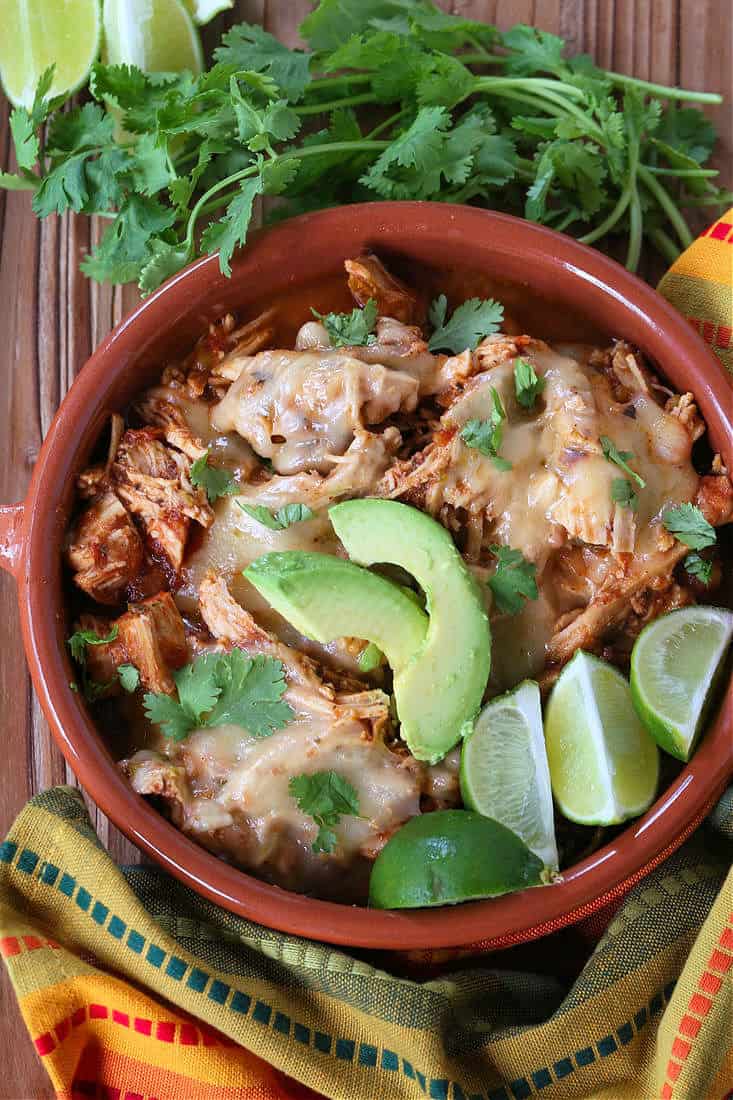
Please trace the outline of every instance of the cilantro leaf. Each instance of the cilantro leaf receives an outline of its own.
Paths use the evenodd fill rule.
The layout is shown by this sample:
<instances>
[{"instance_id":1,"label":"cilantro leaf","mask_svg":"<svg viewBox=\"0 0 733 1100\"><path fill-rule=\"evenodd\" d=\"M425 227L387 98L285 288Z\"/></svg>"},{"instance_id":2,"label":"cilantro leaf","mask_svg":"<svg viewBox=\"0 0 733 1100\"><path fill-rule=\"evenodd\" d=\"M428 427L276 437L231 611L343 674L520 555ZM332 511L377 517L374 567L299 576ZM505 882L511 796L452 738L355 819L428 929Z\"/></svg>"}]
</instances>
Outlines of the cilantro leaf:
<instances>
[{"instance_id":1,"label":"cilantro leaf","mask_svg":"<svg viewBox=\"0 0 733 1100\"><path fill-rule=\"evenodd\" d=\"M125 663L118 666L118 672L120 684L126 692L131 693L137 689L140 681L140 675L138 670L133 664Z\"/></svg>"},{"instance_id":2,"label":"cilantro leaf","mask_svg":"<svg viewBox=\"0 0 733 1100\"><path fill-rule=\"evenodd\" d=\"M450 117L445 107L423 107L407 130L395 138L361 178L361 183L386 198L402 199L427 197L434 189L434 185L426 185L425 180L440 167L443 157L445 141L445 131L450 127Z\"/></svg>"},{"instance_id":3,"label":"cilantro leaf","mask_svg":"<svg viewBox=\"0 0 733 1100\"><path fill-rule=\"evenodd\" d=\"M298 503L291 503L280 508L274 516L282 528L285 529L295 523L302 522L313 518L314 514L312 510L306 505Z\"/></svg>"},{"instance_id":4,"label":"cilantro leaf","mask_svg":"<svg viewBox=\"0 0 733 1100\"><path fill-rule=\"evenodd\" d=\"M711 153L716 139L715 128L708 118L699 110L687 107L681 109L671 104L664 112L655 131L655 137L679 153L687 156L699 164L707 160Z\"/></svg>"},{"instance_id":5,"label":"cilantro leaf","mask_svg":"<svg viewBox=\"0 0 733 1100\"><path fill-rule=\"evenodd\" d=\"M326 328L332 347L355 346L361 346L375 343L376 337L372 334L377 318L377 304L375 299L369 299L363 308L356 308L349 313L334 313L322 314L311 307L311 312Z\"/></svg>"},{"instance_id":6,"label":"cilantro leaf","mask_svg":"<svg viewBox=\"0 0 733 1100\"><path fill-rule=\"evenodd\" d=\"M114 625L107 636L101 636L92 630L76 630L66 641L70 649L72 658L80 665L84 665L86 660L86 648L89 644L94 646L108 644L116 640L118 633L118 627Z\"/></svg>"},{"instance_id":7,"label":"cilantro leaf","mask_svg":"<svg viewBox=\"0 0 733 1100\"><path fill-rule=\"evenodd\" d=\"M715 544L716 540L715 528L706 520L701 510L696 506L690 503L684 503L678 506L666 510L662 517L662 521L666 529L680 541L694 550L700 550Z\"/></svg>"},{"instance_id":8,"label":"cilantro leaf","mask_svg":"<svg viewBox=\"0 0 733 1100\"><path fill-rule=\"evenodd\" d=\"M173 210L164 208L157 199L132 193L126 198L113 222L106 231L98 247L82 263L82 270L93 279L115 283L124 283L135 279L140 271L152 258L151 242L155 235L170 227L176 218Z\"/></svg>"},{"instance_id":9,"label":"cilantro leaf","mask_svg":"<svg viewBox=\"0 0 733 1100\"><path fill-rule=\"evenodd\" d=\"M243 503L238 500L236 502L240 509L253 519L269 529L277 531L282 529L281 524L270 511L269 509L262 505L251 505Z\"/></svg>"},{"instance_id":10,"label":"cilantro leaf","mask_svg":"<svg viewBox=\"0 0 733 1100\"><path fill-rule=\"evenodd\" d=\"M498 392L495 388L491 387L492 408L489 420L471 419L466 423L459 434L467 446L477 449L487 457L491 457L495 466L502 471L506 471L512 468L511 463L499 456L498 451L502 441L503 433L503 423L506 419L506 414Z\"/></svg>"},{"instance_id":11,"label":"cilantro leaf","mask_svg":"<svg viewBox=\"0 0 733 1100\"><path fill-rule=\"evenodd\" d=\"M525 599L537 600L538 590L536 580L536 566L525 559L521 551L499 545L491 545L490 550L497 560L496 572L489 578L488 584L492 591L497 608L502 613L514 615L522 610Z\"/></svg>"},{"instance_id":12,"label":"cilantro leaf","mask_svg":"<svg viewBox=\"0 0 733 1100\"><path fill-rule=\"evenodd\" d=\"M514 372L515 392L518 402L524 407L528 409L532 408L537 398L545 388L546 382L544 378L537 375L532 364L526 360L518 358L515 363Z\"/></svg>"},{"instance_id":13,"label":"cilantro leaf","mask_svg":"<svg viewBox=\"0 0 733 1100\"><path fill-rule=\"evenodd\" d=\"M645 488L646 484L645 480L628 465L628 461L634 458L633 452L620 451L609 437L605 436L601 436L600 441L604 457L610 462L616 465L626 473L641 489Z\"/></svg>"},{"instance_id":14,"label":"cilantro leaf","mask_svg":"<svg viewBox=\"0 0 733 1100\"><path fill-rule=\"evenodd\" d=\"M234 27L223 36L221 45L214 52L215 60L220 63L231 63L244 70L251 70L269 75L289 98L294 101L299 100L310 82L310 56L302 51L289 49L260 26L246 23L242 23Z\"/></svg>"},{"instance_id":15,"label":"cilantro leaf","mask_svg":"<svg viewBox=\"0 0 733 1100\"><path fill-rule=\"evenodd\" d=\"M153 724L159 725L164 735L177 742L183 740L190 731L197 728L199 724L193 715L189 714L174 698L165 694L155 693L145 693L144 698L144 713Z\"/></svg>"},{"instance_id":16,"label":"cilantro leaf","mask_svg":"<svg viewBox=\"0 0 733 1100\"><path fill-rule=\"evenodd\" d=\"M0 188L7 190L19 191L22 190L35 190L37 183L36 177L30 176L25 177L10 173L0 171Z\"/></svg>"},{"instance_id":17,"label":"cilantro leaf","mask_svg":"<svg viewBox=\"0 0 733 1100\"><path fill-rule=\"evenodd\" d=\"M221 694L207 721L208 726L227 724L239 725L255 737L267 737L287 724L293 717L293 709L281 699L286 689L283 664L279 661L259 655L249 659L240 649L234 649L218 658L216 678Z\"/></svg>"},{"instance_id":18,"label":"cilantro leaf","mask_svg":"<svg viewBox=\"0 0 733 1100\"><path fill-rule=\"evenodd\" d=\"M447 350L457 355L467 349L474 351L481 339L499 330L504 314L503 306L492 298L484 300L477 298L469 299L456 309L447 322L447 299L442 293L431 305L429 318L434 330L428 344L430 351Z\"/></svg>"},{"instance_id":19,"label":"cilantro leaf","mask_svg":"<svg viewBox=\"0 0 733 1100\"><path fill-rule=\"evenodd\" d=\"M713 564L712 562L703 558L697 553L691 553L685 558L683 564L687 573L699 579L703 585L708 586L711 580Z\"/></svg>"},{"instance_id":20,"label":"cilantro leaf","mask_svg":"<svg viewBox=\"0 0 733 1100\"><path fill-rule=\"evenodd\" d=\"M210 465L209 460L209 451L207 450L204 455L195 460L191 466L190 473L191 483L196 487L200 487L205 489L209 503L214 503L219 497L232 494L237 492L237 486L232 475L228 470Z\"/></svg>"},{"instance_id":21,"label":"cilantro leaf","mask_svg":"<svg viewBox=\"0 0 733 1100\"><path fill-rule=\"evenodd\" d=\"M501 36L501 42L510 52L504 71L513 75L526 76L541 72L556 74L563 72L564 65L562 57L564 42L562 38L534 27L518 24Z\"/></svg>"},{"instance_id":22,"label":"cilantro leaf","mask_svg":"<svg viewBox=\"0 0 733 1100\"><path fill-rule=\"evenodd\" d=\"M94 103L88 103L69 112L56 114L49 128L47 146L47 151L53 155L64 153L70 153L105 145L112 140L114 128L114 119L104 111L102 107Z\"/></svg>"},{"instance_id":23,"label":"cilantro leaf","mask_svg":"<svg viewBox=\"0 0 733 1100\"><path fill-rule=\"evenodd\" d=\"M227 276L231 275L231 258L237 246L245 243L251 219L254 200L262 191L262 177L258 176L242 181L239 192L228 205L224 216L220 221L211 223L204 232L201 241L202 250L209 253L220 250L219 265L221 272Z\"/></svg>"},{"instance_id":24,"label":"cilantro leaf","mask_svg":"<svg viewBox=\"0 0 733 1100\"><path fill-rule=\"evenodd\" d=\"M85 165L86 153L82 152L59 163L57 167L43 177L33 198L32 205L34 211L41 219L53 213L63 214L68 208L79 213L84 207L88 198Z\"/></svg>"},{"instance_id":25,"label":"cilantro leaf","mask_svg":"<svg viewBox=\"0 0 733 1100\"><path fill-rule=\"evenodd\" d=\"M316 839L312 845L312 851L329 853L334 850L337 838L332 829L344 815L359 816L360 811L358 793L350 782L333 770L295 776L290 779L288 789L301 811L313 818L319 829Z\"/></svg>"},{"instance_id":26,"label":"cilantro leaf","mask_svg":"<svg viewBox=\"0 0 733 1100\"><path fill-rule=\"evenodd\" d=\"M284 505L273 515L271 511L262 505L248 505L237 500L238 506L249 516L271 530L283 530L295 523L305 521L313 518L314 513L307 505L295 503Z\"/></svg>"},{"instance_id":27,"label":"cilantro leaf","mask_svg":"<svg viewBox=\"0 0 733 1100\"><path fill-rule=\"evenodd\" d=\"M39 141L36 135L31 115L24 107L15 107L11 113L10 118L10 127L15 149L16 158L19 168L29 170L33 167L38 159L40 148Z\"/></svg>"},{"instance_id":28,"label":"cilantro leaf","mask_svg":"<svg viewBox=\"0 0 733 1100\"><path fill-rule=\"evenodd\" d=\"M625 478L617 478L612 481L611 488L611 500L621 506L635 512L638 507L638 496L630 482Z\"/></svg>"},{"instance_id":29,"label":"cilantro leaf","mask_svg":"<svg viewBox=\"0 0 733 1100\"><path fill-rule=\"evenodd\" d=\"M293 714L289 704L280 701L286 687L282 662L272 658L260 656L250 658L237 648L225 653L206 653L173 674L179 699L160 693L147 693L144 697L144 710L150 721L160 725L166 735L177 741L181 740L192 730L226 724L240 725L255 737L268 736L289 721Z\"/></svg>"}]
</instances>

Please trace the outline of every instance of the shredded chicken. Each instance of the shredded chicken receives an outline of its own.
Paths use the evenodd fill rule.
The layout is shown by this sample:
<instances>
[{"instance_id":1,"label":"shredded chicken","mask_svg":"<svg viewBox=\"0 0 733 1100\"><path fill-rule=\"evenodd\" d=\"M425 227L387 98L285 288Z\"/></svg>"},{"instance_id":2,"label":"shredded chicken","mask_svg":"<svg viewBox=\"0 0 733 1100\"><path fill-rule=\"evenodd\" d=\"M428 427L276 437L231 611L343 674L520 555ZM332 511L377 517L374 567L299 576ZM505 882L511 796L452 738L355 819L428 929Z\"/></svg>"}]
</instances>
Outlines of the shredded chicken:
<instances>
[{"instance_id":1,"label":"shredded chicken","mask_svg":"<svg viewBox=\"0 0 733 1100\"><path fill-rule=\"evenodd\" d=\"M113 605L120 601L127 586L133 582L142 565L143 549L140 537L128 513L113 491L103 491L80 515L71 532L66 551L66 559L74 573L74 582L93 599L102 604Z\"/></svg>"},{"instance_id":2,"label":"shredded chicken","mask_svg":"<svg viewBox=\"0 0 733 1100\"><path fill-rule=\"evenodd\" d=\"M348 276L348 287L357 304L363 307L371 299L376 301L378 314L409 324L421 324L425 317L424 304L416 293L387 271L376 255L369 253L352 260L346 260L344 265Z\"/></svg>"}]
</instances>

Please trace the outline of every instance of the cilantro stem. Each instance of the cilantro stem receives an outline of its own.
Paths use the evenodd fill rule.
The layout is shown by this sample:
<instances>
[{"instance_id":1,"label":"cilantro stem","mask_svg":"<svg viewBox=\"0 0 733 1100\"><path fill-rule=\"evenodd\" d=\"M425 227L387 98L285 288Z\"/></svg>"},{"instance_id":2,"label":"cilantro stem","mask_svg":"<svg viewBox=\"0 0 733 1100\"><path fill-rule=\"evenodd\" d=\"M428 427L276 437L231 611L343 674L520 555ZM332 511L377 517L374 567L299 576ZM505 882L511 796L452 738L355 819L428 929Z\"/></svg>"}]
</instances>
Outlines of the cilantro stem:
<instances>
[{"instance_id":1,"label":"cilantro stem","mask_svg":"<svg viewBox=\"0 0 733 1100\"><path fill-rule=\"evenodd\" d=\"M654 228L649 230L649 234L659 252L670 265L676 261L681 253L680 249L670 237L661 228Z\"/></svg>"},{"instance_id":2,"label":"cilantro stem","mask_svg":"<svg viewBox=\"0 0 733 1100\"><path fill-rule=\"evenodd\" d=\"M690 246L694 238L683 216L671 196L652 174L644 166L639 166L638 173L639 178L648 191L664 211L675 230L684 249Z\"/></svg>"},{"instance_id":3,"label":"cilantro stem","mask_svg":"<svg viewBox=\"0 0 733 1100\"><path fill-rule=\"evenodd\" d=\"M638 266L641 250L643 222L641 204L638 190L635 185L631 194L629 214L629 239L625 267L634 273Z\"/></svg>"},{"instance_id":4,"label":"cilantro stem","mask_svg":"<svg viewBox=\"0 0 733 1100\"><path fill-rule=\"evenodd\" d=\"M686 196L684 200L684 206L710 206L727 205L733 202L733 190L721 190L712 195L698 196Z\"/></svg>"},{"instance_id":5,"label":"cilantro stem","mask_svg":"<svg viewBox=\"0 0 733 1100\"><path fill-rule=\"evenodd\" d=\"M404 116L409 113L409 108L403 108L388 118L378 125L365 136L365 140L371 140L381 133L388 129Z\"/></svg>"},{"instance_id":6,"label":"cilantro stem","mask_svg":"<svg viewBox=\"0 0 733 1100\"><path fill-rule=\"evenodd\" d=\"M631 199L631 190L627 185L622 192L617 202L612 210L609 214L595 229L584 235L578 238L579 242L585 244L591 244L608 234L622 217L628 206Z\"/></svg>"},{"instance_id":7,"label":"cilantro stem","mask_svg":"<svg viewBox=\"0 0 733 1100\"><path fill-rule=\"evenodd\" d=\"M483 76L477 78L474 91L485 91L489 92L496 89L517 87L522 90L539 93L553 99L561 105L566 107L564 96L573 99L585 99L585 94L581 89L561 81L541 78L522 78L491 76Z\"/></svg>"},{"instance_id":8,"label":"cilantro stem","mask_svg":"<svg viewBox=\"0 0 733 1100\"><path fill-rule=\"evenodd\" d=\"M362 93L357 95L347 96L336 99L295 108L296 113L302 116L305 116L328 112L337 108L362 104L379 102L372 93Z\"/></svg>"},{"instance_id":9,"label":"cilantro stem","mask_svg":"<svg viewBox=\"0 0 733 1100\"><path fill-rule=\"evenodd\" d=\"M687 169L661 168L650 165L642 165L646 170L656 175L684 178L692 177L697 178L711 178L716 177L720 174L718 170L701 168L697 169Z\"/></svg>"},{"instance_id":10,"label":"cilantro stem","mask_svg":"<svg viewBox=\"0 0 733 1100\"><path fill-rule=\"evenodd\" d=\"M310 84L306 85L305 92L305 96L312 92L318 92L325 86L332 88L344 84L359 84L371 82L372 74L368 73L352 73L348 74L328 75L317 75Z\"/></svg>"},{"instance_id":11,"label":"cilantro stem","mask_svg":"<svg viewBox=\"0 0 733 1100\"><path fill-rule=\"evenodd\" d=\"M719 104L723 102L723 96L717 93L708 93L666 86L611 71L605 71L605 75L612 83L622 86L634 87L643 90L651 95L656 95L668 99L684 100L708 104Z\"/></svg>"}]
</instances>

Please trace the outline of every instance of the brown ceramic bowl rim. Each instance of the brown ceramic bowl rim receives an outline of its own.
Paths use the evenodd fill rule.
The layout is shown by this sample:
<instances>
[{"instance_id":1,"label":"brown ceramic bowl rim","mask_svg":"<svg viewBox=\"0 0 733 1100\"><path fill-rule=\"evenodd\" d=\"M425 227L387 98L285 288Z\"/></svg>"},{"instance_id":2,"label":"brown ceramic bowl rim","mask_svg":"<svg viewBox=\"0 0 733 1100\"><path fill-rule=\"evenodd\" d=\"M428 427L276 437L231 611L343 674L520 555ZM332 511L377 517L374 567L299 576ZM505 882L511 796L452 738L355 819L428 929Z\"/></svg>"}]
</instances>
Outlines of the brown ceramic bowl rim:
<instances>
[{"instance_id":1,"label":"brown ceramic bowl rim","mask_svg":"<svg viewBox=\"0 0 733 1100\"><path fill-rule=\"evenodd\" d=\"M386 949L455 947L476 943L492 948L527 940L581 918L676 846L701 819L733 774L733 684L692 760L646 814L614 840L566 872L562 883L501 898L430 910L385 912L321 901L280 890L220 861L182 834L132 790L116 768L81 699L68 685L75 675L63 644L66 616L60 565L60 548L69 513L74 479L110 412L118 407L127 371L156 339L222 283L215 255L195 262L146 299L100 346L81 371L62 404L43 445L24 504L0 510L0 557L16 577L24 642L34 685L58 745L85 789L115 825L166 870L214 902L271 928L337 944ZM599 326L640 346L674 382L694 391L715 447L733 467L732 391L725 370L681 315L650 287L605 256L553 231L504 215L446 204L372 203L323 211L296 218L256 236L234 263L233 280L257 278L311 242L332 242L327 246L343 257L367 245L397 249L407 238L419 249L452 249L457 257L469 241L502 265L509 278L546 293L560 285L567 301L576 299ZM286 268L281 275L283 288L289 281Z\"/></svg>"}]
</instances>

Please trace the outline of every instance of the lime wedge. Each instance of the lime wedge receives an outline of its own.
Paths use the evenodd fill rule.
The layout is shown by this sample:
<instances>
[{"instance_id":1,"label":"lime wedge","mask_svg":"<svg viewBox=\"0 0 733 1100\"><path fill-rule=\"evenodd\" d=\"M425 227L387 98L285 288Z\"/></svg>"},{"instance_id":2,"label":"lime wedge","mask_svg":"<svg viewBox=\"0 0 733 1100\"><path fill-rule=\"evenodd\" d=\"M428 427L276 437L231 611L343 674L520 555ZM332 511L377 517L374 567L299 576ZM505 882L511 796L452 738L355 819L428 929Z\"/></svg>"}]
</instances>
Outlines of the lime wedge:
<instances>
[{"instance_id":1,"label":"lime wedge","mask_svg":"<svg viewBox=\"0 0 733 1100\"><path fill-rule=\"evenodd\" d=\"M70 94L85 83L91 67L99 52L101 28L98 0L65 0L64 4L56 0L2 0L2 33L0 37L0 77L8 98L16 106L31 107L40 76L51 64L56 66L49 96Z\"/></svg>"},{"instance_id":2,"label":"lime wedge","mask_svg":"<svg viewBox=\"0 0 733 1100\"><path fill-rule=\"evenodd\" d=\"M560 675L553 689L545 714L545 734L552 789L558 807L566 818L580 824L610 825L617 824L644 812L654 799L658 783L659 757L657 746L643 725L634 708L628 683L614 667L579 650Z\"/></svg>"},{"instance_id":3,"label":"lime wedge","mask_svg":"<svg viewBox=\"0 0 733 1100\"><path fill-rule=\"evenodd\" d=\"M542 861L547 868L558 870L558 856L555 838L552 796L543 729L539 686L526 680L513 691L494 699L484 707L475 723L473 731L463 743L461 755L460 782L463 801L467 807L499 822L515 832Z\"/></svg>"},{"instance_id":4,"label":"lime wedge","mask_svg":"<svg viewBox=\"0 0 733 1100\"><path fill-rule=\"evenodd\" d=\"M545 877L542 862L515 833L499 823L476 813L463 810L444 810L419 815L411 819L391 837L376 859L371 872L369 895L370 906L382 909L415 908L457 903L469 900L494 896L542 884Z\"/></svg>"},{"instance_id":5,"label":"lime wedge","mask_svg":"<svg viewBox=\"0 0 733 1100\"><path fill-rule=\"evenodd\" d=\"M218 14L225 10L231 9L233 5L233 0L184 0L186 7L196 24L200 25L204 25L210 21Z\"/></svg>"},{"instance_id":6,"label":"lime wedge","mask_svg":"<svg viewBox=\"0 0 733 1100\"><path fill-rule=\"evenodd\" d=\"M132 64L147 72L176 72L188 70L198 75L203 69L203 55L199 36L189 12L180 0L104 0L103 15L105 42L105 60L111 64Z\"/></svg>"},{"instance_id":7,"label":"lime wedge","mask_svg":"<svg viewBox=\"0 0 733 1100\"><path fill-rule=\"evenodd\" d=\"M656 619L643 629L634 646L631 661L631 691L634 704L645 726L663 749L683 761L688 760L705 721L733 634L733 613L729 610L705 606L692 606L675 611Z\"/></svg>"}]
</instances>

